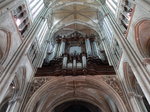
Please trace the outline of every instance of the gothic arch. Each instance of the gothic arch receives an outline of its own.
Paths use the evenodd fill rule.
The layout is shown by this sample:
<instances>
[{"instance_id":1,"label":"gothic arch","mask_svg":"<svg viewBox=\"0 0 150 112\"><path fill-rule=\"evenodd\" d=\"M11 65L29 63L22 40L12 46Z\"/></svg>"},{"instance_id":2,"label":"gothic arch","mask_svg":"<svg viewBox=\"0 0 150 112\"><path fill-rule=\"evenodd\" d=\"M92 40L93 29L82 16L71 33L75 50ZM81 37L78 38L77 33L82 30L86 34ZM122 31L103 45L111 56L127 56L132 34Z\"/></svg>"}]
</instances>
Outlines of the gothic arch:
<instances>
[{"instance_id":1,"label":"gothic arch","mask_svg":"<svg viewBox=\"0 0 150 112\"><path fill-rule=\"evenodd\" d=\"M0 111L2 111L4 109L8 111L12 110L13 108L14 110L13 105L18 101L19 101L23 94L23 92L25 89L26 72L26 71L25 67L20 67L16 73L14 74L16 74L13 80L9 86L9 89L8 87L6 94L5 92L5 97L1 103L0 105L3 105L1 106L0 107Z\"/></svg>"},{"instance_id":2,"label":"gothic arch","mask_svg":"<svg viewBox=\"0 0 150 112\"><path fill-rule=\"evenodd\" d=\"M136 94L137 90L138 92L140 91L138 90L136 89L141 88L138 83L135 76L134 75L134 74L131 67L128 62L124 62L123 66L124 70L123 69L124 73L125 80L127 87L128 91L131 92L135 92ZM144 95L141 89L140 90L141 91L140 94L141 92L143 96Z\"/></svg>"},{"instance_id":3,"label":"gothic arch","mask_svg":"<svg viewBox=\"0 0 150 112\"><path fill-rule=\"evenodd\" d=\"M73 2L74 1L68 1L70 2L66 2L62 4L54 6L53 9L54 10L60 9L66 6L77 4L78 5L85 5L89 7L91 7L95 9L99 9L100 11L100 7L98 7L95 5L89 4L85 2L81 1L83 2L79 1L81 2L77 1Z\"/></svg>"},{"instance_id":4,"label":"gothic arch","mask_svg":"<svg viewBox=\"0 0 150 112\"><path fill-rule=\"evenodd\" d=\"M69 98L67 97L63 97L66 96L72 96L71 98L80 98L92 101L91 98L99 99L101 97L105 98L103 97L106 95L110 96L113 101L114 101L118 108L119 112L127 112L126 106L124 104L118 93L110 86L103 81L102 80L87 78L86 79L83 77L79 77L75 79L68 79L68 80L61 77L61 78L54 80L49 81L39 88L31 97L27 104L25 110L24 108L24 112L32 112L37 102L41 101L41 97L42 98L49 102L46 103L53 105L53 106L59 104L56 102L61 100L59 99L62 99L62 103L65 100L69 100ZM80 85L81 83L81 88L87 88L88 92L83 90L81 91L75 91L76 96L77 95L77 97L73 97L73 96L72 95L74 92L70 92L69 90L70 86L71 88L73 83L79 84ZM94 102L97 104L100 103L101 100L98 100ZM47 95L53 95L53 98L52 96L48 97L45 95L49 94ZM98 93L92 93L92 89L93 90ZM78 95L76 94L80 94L79 96L81 95L81 97L78 97ZM59 94L56 92L61 91ZM64 91L64 89L68 89L68 90ZM86 96L90 96L90 98L89 97ZM47 105L45 108L47 107L48 109ZM54 95L57 94L56 96ZM52 99L49 99L50 98ZM42 103L43 105L43 102ZM81 94L82 93L82 95Z\"/></svg>"},{"instance_id":5,"label":"gothic arch","mask_svg":"<svg viewBox=\"0 0 150 112\"><path fill-rule=\"evenodd\" d=\"M144 59L145 58L149 58L150 56L150 19L142 19L144 20L140 20L135 26L135 38L137 46L140 52Z\"/></svg>"},{"instance_id":6,"label":"gothic arch","mask_svg":"<svg viewBox=\"0 0 150 112\"><path fill-rule=\"evenodd\" d=\"M65 27L73 24L77 24L86 26L90 28L98 33L99 31L99 27L98 29L97 24L92 25L92 24L87 23L83 21L78 20L74 20L74 21L61 25L57 24L51 28L52 30L51 31L51 35L56 34L54 33L61 29Z\"/></svg>"},{"instance_id":7,"label":"gothic arch","mask_svg":"<svg viewBox=\"0 0 150 112\"><path fill-rule=\"evenodd\" d=\"M7 29L1 28L0 29L0 64L3 64L7 58L10 48L11 40L11 36L9 32L10 31L5 30Z\"/></svg>"},{"instance_id":8,"label":"gothic arch","mask_svg":"<svg viewBox=\"0 0 150 112\"><path fill-rule=\"evenodd\" d=\"M9 100L10 102L11 97L8 97L7 99L6 97L0 105L0 111L5 112L7 109L9 105Z\"/></svg>"},{"instance_id":9,"label":"gothic arch","mask_svg":"<svg viewBox=\"0 0 150 112\"><path fill-rule=\"evenodd\" d=\"M20 96L21 96L23 92L25 87L26 75L26 68L24 67L20 67L16 73L16 77L18 82L18 91L17 95Z\"/></svg>"},{"instance_id":10,"label":"gothic arch","mask_svg":"<svg viewBox=\"0 0 150 112\"><path fill-rule=\"evenodd\" d=\"M123 63L124 79L127 86L127 89L131 92L133 89L134 83L135 85L135 80L136 80L134 75L129 64L126 62Z\"/></svg>"},{"instance_id":11,"label":"gothic arch","mask_svg":"<svg viewBox=\"0 0 150 112\"><path fill-rule=\"evenodd\" d=\"M52 37L51 39L52 41L55 39L53 38L56 32L56 33L61 30L63 28L67 27L67 26L69 26L69 25L73 25L73 24L82 25L96 32L98 35L101 35L99 34L99 29L96 27L92 25L89 24L82 21L82 22L81 21L74 21L70 23L66 23L66 24L59 26L56 25L56 26L54 26L54 28L51 30L51 36L50 37ZM56 27L57 26L57 27Z\"/></svg>"},{"instance_id":12,"label":"gothic arch","mask_svg":"<svg viewBox=\"0 0 150 112\"><path fill-rule=\"evenodd\" d=\"M14 99L16 95L18 90L18 85L19 87L18 82L18 80L16 76L14 79L9 86L9 87L6 93L5 92L5 97L1 103L0 104L0 112L2 111L3 112L9 111L7 110L11 107L8 106L12 103L13 105L13 99Z\"/></svg>"},{"instance_id":13,"label":"gothic arch","mask_svg":"<svg viewBox=\"0 0 150 112\"><path fill-rule=\"evenodd\" d=\"M54 6L54 8L57 2L58 2L58 0L52 0L51 5L50 5L50 8L51 6ZM96 2L101 5L101 4L104 4L105 3L105 0L100 0L100 1L94 0ZM82 2L81 0L80 2L77 2L78 4L85 4L90 6L89 4L87 4L86 2ZM47 6L47 4L49 4L50 3L49 0L45 0L45 4ZM98 8L98 7L95 7L93 5L91 5L91 8L92 6L95 8ZM69 3L71 3L69 2ZM60 0L59 0L60 1Z\"/></svg>"},{"instance_id":14,"label":"gothic arch","mask_svg":"<svg viewBox=\"0 0 150 112\"><path fill-rule=\"evenodd\" d=\"M124 62L123 66L124 70L125 84L126 82L127 90L128 94L136 96L134 97L138 99L137 100L141 108L145 110L145 112L149 112L150 110L150 109L147 99L145 97L144 93L143 93L141 88L135 77L133 72L130 66L127 62Z\"/></svg>"},{"instance_id":15,"label":"gothic arch","mask_svg":"<svg viewBox=\"0 0 150 112\"><path fill-rule=\"evenodd\" d=\"M70 25L75 24L83 25L88 27L96 31L97 32L99 32L99 30L96 26L95 24L95 26L90 24L83 21L75 20L77 21L74 20L73 22L67 23L63 25L59 26L55 25L54 29L56 30L53 30L54 33L63 28Z\"/></svg>"}]
</instances>

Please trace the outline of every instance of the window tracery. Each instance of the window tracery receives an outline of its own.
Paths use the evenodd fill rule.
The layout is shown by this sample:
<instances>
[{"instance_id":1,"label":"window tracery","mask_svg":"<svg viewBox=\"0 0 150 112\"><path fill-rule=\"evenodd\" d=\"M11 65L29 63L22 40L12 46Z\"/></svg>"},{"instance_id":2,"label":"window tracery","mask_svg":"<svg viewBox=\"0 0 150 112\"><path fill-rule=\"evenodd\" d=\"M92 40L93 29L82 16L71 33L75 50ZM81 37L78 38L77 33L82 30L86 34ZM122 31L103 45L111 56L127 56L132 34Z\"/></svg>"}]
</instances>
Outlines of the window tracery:
<instances>
[{"instance_id":1,"label":"window tracery","mask_svg":"<svg viewBox=\"0 0 150 112\"><path fill-rule=\"evenodd\" d=\"M124 34L127 35L128 29L133 15L134 11L134 4L133 4L128 0L123 0L122 4L121 5L121 10L119 16L119 23L121 24L121 28Z\"/></svg>"},{"instance_id":2,"label":"window tracery","mask_svg":"<svg viewBox=\"0 0 150 112\"><path fill-rule=\"evenodd\" d=\"M12 11L12 14L16 25L19 32L22 37L24 37L26 32L27 32L28 29L30 25L30 21L28 12L26 7L25 4L23 4L17 7L17 8Z\"/></svg>"}]
</instances>

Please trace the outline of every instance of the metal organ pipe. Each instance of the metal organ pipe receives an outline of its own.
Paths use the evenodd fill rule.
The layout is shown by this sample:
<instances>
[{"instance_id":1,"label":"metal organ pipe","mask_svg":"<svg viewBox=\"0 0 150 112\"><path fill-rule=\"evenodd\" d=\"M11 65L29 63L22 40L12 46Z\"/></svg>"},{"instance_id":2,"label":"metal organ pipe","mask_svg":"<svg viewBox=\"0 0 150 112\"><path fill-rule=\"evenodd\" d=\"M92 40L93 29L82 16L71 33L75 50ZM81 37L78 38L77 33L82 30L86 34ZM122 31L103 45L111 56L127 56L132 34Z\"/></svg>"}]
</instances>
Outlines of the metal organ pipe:
<instances>
[{"instance_id":1,"label":"metal organ pipe","mask_svg":"<svg viewBox=\"0 0 150 112\"><path fill-rule=\"evenodd\" d=\"M94 54L93 52L94 56L98 56L98 50L97 45L95 41L93 41L93 47L94 51L93 49Z\"/></svg>"},{"instance_id":2,"label":"metal organ pipe","mask_svg":"<svg viewBox=\"0 0 150 112\"><path fill-rule=\"evenodd\" d=\"M63 67L61 68L66 69L67 67L67 61L68 59L66 54L63 59Z\"/></svg>"},{"instance_id":3,"label":"metal organ pipe","mask_svg":"<svg viewBox=\"0 0 150 112\"><path fill-rule=\"evenodd\" d=\"M86 51L88 56L92 55L91 54L91 47L89 38L86 38L85 42L86 46Z\"/></svg>"},{"instance_id":4,"label":"metal organ pipe","mask_svg":"<svg viewBox=\"0 0 150 112\"><path fill-rule=\"evenodd\" d=\"M86 68L87 65L86 58L85 54L82 55L82 60L83 68Z\"/></svg>"},{"instance_id":5,"label":"metal organ pipe","mask_svg":"<svg viewBox=\"0 0 150 112\"><path fill-rule=\"evenodd\" d=\"M53 54L53 58L56 56L58 48L58 43L57 41L54 47L54 49L53 52L54 50Z\"/></svg>"},{"instance_id":6,"label":"metal organ pipe","mask_svg":"<svg viewBox=\"0 0 150 112\"><path fill-rule=\"evenodd\" d=\"M76 70L76 65L77 67L76 63L77 65L76 58L73 58L73 69Z\"/></svg>"},{"instance_id":7,"label":"metal organ pipe","mask_svg":"<svg viewBox=\"0 0 150 112\"><path fill-rule=\"evenodd\" d=\"M64 54L65 50L65 41L66 40L62 39L60 47L59 56L63 56L61 55Z\"/></svg>"}]
</instances>

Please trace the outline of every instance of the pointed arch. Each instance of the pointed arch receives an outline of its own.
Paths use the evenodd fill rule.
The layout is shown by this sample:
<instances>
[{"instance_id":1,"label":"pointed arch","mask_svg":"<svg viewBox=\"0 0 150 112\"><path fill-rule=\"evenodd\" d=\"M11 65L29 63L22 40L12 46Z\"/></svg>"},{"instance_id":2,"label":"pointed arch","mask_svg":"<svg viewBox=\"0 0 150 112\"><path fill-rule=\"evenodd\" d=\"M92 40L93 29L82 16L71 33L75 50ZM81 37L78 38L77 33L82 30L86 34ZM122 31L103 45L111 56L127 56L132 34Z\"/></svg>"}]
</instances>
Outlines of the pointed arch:
<instances>
[{"instance_id":1,"label":"pointed arch","mask_svg":"<svg viewBox=\"0 0 150 112\"><path fill-rule=\"evenodd\" d=\"M99 98L102 97L104 97L106 95L110 96L112 99L116 104L118 108L119 112L128 112L126 107L124 103L118 93L110 86L103 81L98 79L94 79L82 77L77 77L76 79L70 78L66 79L62 77L57 78L59 79L54 79L49 81L40 87L33 95L28 102L25 109L24 108L24 112L32 112L33 108L39 100L40 102L42 97L43 99L45 95L52 95L50 100L47 99L49 99L48 96L45 97L46 101L49 101L50 105L55 107L54 104L58 104L54 101L60 101L60 99L64 99L68 100L69 98L68 96L70 96L70 98L73 98L76 96L75 98L81 98L84 99L92 101L90 98L99 99L94 102L97 104L101 103L100 102ZM88 91L88 92L81 89L82 91L78 90L74 91L76 92L71 91L71 89L73 86L73 84L77 84L81 85L81 88L84 87L85 90L85 87ZM93 93L92 91L96 91L97 93L97 95ZM80 85L79 87L78 85L76 89L80 89ZM86 95L81 95L82 92L82 94L84 93ZM58 93L61 89L62 91ZM69 90L65 90L65 88L67 89ZM72 95L75 94L77 94L76 95ZM64 100L62 100L63 103ZM89 96L91 97L86 97Z\"/></svg>"},{"instance_id":2,"label":"pointed arch","mask_svg":"<svg viewBox=\"0 0 150 112\"><path fill-rule=\"evenodd\" d=\"M138 49L143 57L144 58L150 58L150 31L149 33L150 29L150 19L147 18L147 19L140 20L135 26L135 39Z\"/></svg>"},{"instance_id":3,"label":"pointed arch","mask_svg":"<svg viewBox=\"0 0 150 112\"><path fill-rule=\"evenodd\" d=\"M2 65L4 63L8 56L10 50L11 42L11 36L9 31L5 29L0 27L0 64Z\"/></svg>"}]
</instances>

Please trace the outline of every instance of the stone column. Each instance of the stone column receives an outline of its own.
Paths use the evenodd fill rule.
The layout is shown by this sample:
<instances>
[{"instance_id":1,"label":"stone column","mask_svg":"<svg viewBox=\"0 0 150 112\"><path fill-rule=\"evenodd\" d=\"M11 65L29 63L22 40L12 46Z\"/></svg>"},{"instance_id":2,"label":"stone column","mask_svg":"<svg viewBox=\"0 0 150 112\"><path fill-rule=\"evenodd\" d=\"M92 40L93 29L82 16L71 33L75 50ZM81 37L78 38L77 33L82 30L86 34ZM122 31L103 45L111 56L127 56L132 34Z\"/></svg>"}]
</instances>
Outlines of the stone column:
<instances>
[{"instance_id":1,"label":"stone column","mask_svg":"<svg viewBox=\"0 0 150 112\"><path fill-rule=\"evenodd\" d=\"M9 87L16 74L15 73L15 69L14 69L18 63L19 61L20 63L20 57L24 56L27 51L28 51L29 47L32 43L36 36L35 37L36 31L41 27L39 27L42 22L43 20L44 22L44 20L43 16L44 18L46 14L49 9L50 8L43 8L41 12L37 18L31 26L31 27L27 34L25 38L25 42L24 40L22 43L18 48L14 55L10 61L7 65L7 66L1 75L0 82L0 102L2 102L3 98L4 98Z\"/></svg>"},{"instance_id":2,"label":"stone column","mask_svg":"<svg viewBox=\"0 0 150 112\"><path fill-rule=\"evenodd\" d=\"M115 104L111 99L111 97L110 99L107 95L106 99L108 104L111 109L111 112L118 112L118 110Z\"/></svg>"},{"instance_id":3,"label":"stone column","mask_svg":"<svg viewBox=\"0 0 150 112\"><path fill-rule=\"evenodd\" d=\"M86 49L87 54L89 57L92 53L91 52L91 46L89 38L87 38L85 39Z\"/></svg>"},{"instance_id":4,"label":"stone column","mask_svg":"<svg viewBox=\"0 0 150 112\"><path fill-rule=\"evenodd\" d=\"M11 112L12 111L13 112L15 107L16 102L12 102L14 103L9 103L8 107L7 108L6 112Z\"/></svg>"},{"instance_id":5,"label":"stone column","mask_svg":"<svg viewBox=\"0 0 150 112\"><path fill-rule=\"evenodd\" d=\"M68 61L67 55L64 55L63 60L63 67L61 68L66 69L67 69L67 59Z\"/></svg>"},{"instance_id":6,"label":"stone column","mask_svg":"<svg viewBox=\"0 0 150 112\"><path fill-rule=\"evenodd\" d=\"M136 99L135 94L134 92L132 92L128 93L128 94L130 98L129 98L131 103L134 110L134 112L145 112L147 111L143 111L139 104L138 105L138 100Z\"/></svg>"},{"instance_id":7,"label":"stone column","mask_svg":"<svg viewBox=\"0 0 150 112\"><path fill-rule=\"evenodd\" d=\"M104 14L108 14L107 18L108 18L109 21L113 31L116 35L115 37L118 42L122 48L124 53L125 54L127 58L130 63L131 69L133 70L134 74L134 75L136 78L143 92L149 103L150 105L150 85L149 87L150 83L149 73L148 71L143 64L140 58L136 52L135 52L133 47L129 41L125 38L119 26L116 21L113 17L108 9L104 4L102 7L102 9L104 13Z\"/></svg>"},{"instance_id":8,"label":"stone column","mask_svg":"<svg viewBox=\"0 0 150 112\"><path fill-rule=\"evenodd\" d=\"M10 101L7 109L6 112L15 112L20 108L18 107L20 103L19 101L22 99L20 97L16 97L14 98Z\"/></svg>"},{"instance_id":9,"label":"stone column","mask_svg":"<svg viewBox=\"0 0 150 112\"><path fill-rule=\"evenodd\" d=\"M144 112L148 112L144 103L143 100L142 96L138 96L138 99L141 105L141 107L143 111Z\"/></svg>"},{"instance_id":10,"label":"stone column","mask_svg":"<svg viewBox=\"0 0 150 112\"><path fill-rule=\"evenodd\" d=\"M59 54L59 57L63 55L65 52L65 39L62 39L61 42Z\"/></svg>"},{"instance_id":11,"label":"stone column","mask_svg":"<svg viewBox=\"0 0 150 112\"><path fill-rule=\"evenodd\" d=\"M86 68L87 64L86 59L86 55L84 54L82 54L82 62L83 68Z\"/></svg>"}]
</instances>

